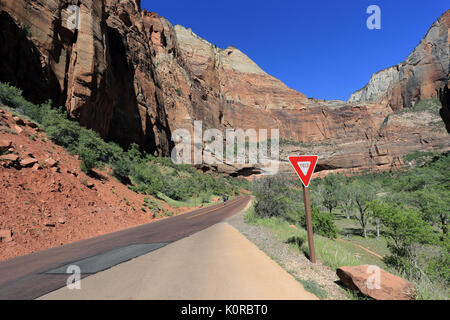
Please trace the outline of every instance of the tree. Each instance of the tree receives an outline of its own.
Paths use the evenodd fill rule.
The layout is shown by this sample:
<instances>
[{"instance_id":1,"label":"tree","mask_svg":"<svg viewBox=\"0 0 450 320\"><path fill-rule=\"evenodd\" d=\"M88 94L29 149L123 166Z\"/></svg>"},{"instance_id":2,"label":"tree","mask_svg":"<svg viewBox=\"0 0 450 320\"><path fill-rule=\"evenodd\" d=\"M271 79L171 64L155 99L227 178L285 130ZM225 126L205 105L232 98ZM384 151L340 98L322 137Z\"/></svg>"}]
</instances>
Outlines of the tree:
<instances>
[{"instance_id":1,"label":"tree","mask_svg":"<svg viewBox=\"0 0 450 320\"><path fill-rule=\"evenodd\" d=\"M367 236L367 227L369 219L369 215L367 211L367 206L368 202L374 200L376 196L376 192L374 187L368 182L363 180L355 180L349 184L349 188L352 198L358 210L358 215L355 216L357 220L361 226L362 230L362 235L365 239Z\"/></svg>"},{"instance_id":2,"label":"tree","mask_svg":"<svg viewBox=\"0 0 450 320\"><path fill-rule=\"evenodd\" d=\"M435 233L430 225L422 219L423 215L418 211L392 204L385 203L379 200L375 200L366 204L369 210L375 217L379 218L384 228L385 235L388 239L388 247L392 255L386 258L386 262L405 274L411 278L421 278L423 272L418 264L418 254L417 250L419 245L430 244L434 244L436 241Z\"/></svg>"},{"instance_id":3,"label":"tree","mask_svg":"<svg viewBox=\"0 0 450 320\"><path fill-rule=\"evenodd\" d=\"M341 194L342 192L340 204L342 211L345 215L346 219L350 219L350 214L355 204L352 196L351 189L348 185L344 185L340 188Z\"/></svg>"},{"instance_id":4,"label":"tree","mask_svg":"<svg viewBox=\"0 0 450 320\"><path fill-rule=\"evenodd\" d=\"M294 194L290 187L286 182L286 179L280 176L269 176L254 181L253 188L253 193L256 197L255 214L260 217L278 217L288 219L294 216L298 216L301 211L301 202L298 194Z\"/></svg>"},{"instance_id":5,"label":"tree","mask_svg":"<svg viewBox=\"0 0 450 320\"><path fill-rule=\"evenodd\" d=\"M321 193L322 197L322 203L324 207L328 209L329 213L331 214L333 209L337 207L340 199L340 176L333 174L328 174L323 180L323 188Z\"/></svg>"},{"instance_id":6,"label":"tree","mask_svg":"<svg viewBox=\"0 0 450 320\"><path fill-rule=\"evenodd\" d=\"M450 191L443 188L439 186L434 186L422 190L416 191L414 194L415 202L416 204L424 215L424 219L429 222L437 226L443 234L441 238L443 239L448 233L448 222L450 215Z\"/></svg>"}]
</instances>

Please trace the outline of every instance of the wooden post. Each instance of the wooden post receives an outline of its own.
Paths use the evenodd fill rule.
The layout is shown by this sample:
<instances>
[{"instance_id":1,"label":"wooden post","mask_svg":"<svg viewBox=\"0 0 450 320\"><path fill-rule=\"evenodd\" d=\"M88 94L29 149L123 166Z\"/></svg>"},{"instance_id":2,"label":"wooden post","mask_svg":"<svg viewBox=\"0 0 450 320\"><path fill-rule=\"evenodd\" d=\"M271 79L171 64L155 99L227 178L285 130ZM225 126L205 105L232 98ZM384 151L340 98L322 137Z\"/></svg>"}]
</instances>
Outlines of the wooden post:
<instances>
[{"instance_id":1,"label":"wooden post","mask_svg":"<svg viewBox=\"0 0 450 320\"><path fill-rule=\"evenodd\" d=\"M310 260L312 263L316 263L315 252L313 234L312 222L310 205L309 198L309 192L308 188L303 185L303 195L305 208L306 220L307 233L308 237L309 255Z\"/></svg>"}]
</instances>

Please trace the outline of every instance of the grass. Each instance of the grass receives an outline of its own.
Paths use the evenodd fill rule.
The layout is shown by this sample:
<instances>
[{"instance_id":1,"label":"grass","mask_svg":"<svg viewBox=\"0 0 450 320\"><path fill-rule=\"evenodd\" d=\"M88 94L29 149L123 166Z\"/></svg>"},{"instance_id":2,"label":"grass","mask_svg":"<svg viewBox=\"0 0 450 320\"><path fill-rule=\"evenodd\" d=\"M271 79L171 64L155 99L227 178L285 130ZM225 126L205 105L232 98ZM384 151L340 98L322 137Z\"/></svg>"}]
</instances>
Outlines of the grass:
<instances>
[{"instance_id":1,"label":"grass","mask_svg":"<svg viewBox=\"0 0 450 320\"><path fill-rule=\"evenodd\" d=\"M194 200L195 199L191 198L185 201L180 201L172 199L164 194L160 192L157 193L157 198L164 201L172 207L178 208L183 207L192 207L196 204L194 204Z\"/></svg>"},{"instance_id":2,"label":"grass","mask_svg":"<svg viewBox=\"0 0 450 320\"><path fill-rule=\"evenodd\" d=\"M340 231L341 238L346 241L348 241L364 247L382 256L388 255L389 251L387 247L387 242L385 238L381 235L377 241L375 233L375 227L369 224L367 238L360 236L360 226L356 220L351 217L351 219L346 219L345 216L335 212L336 219L334 220L337 227ZM338 212L340 210L334 209Z\"/></svg>"},{"instance_id":3,"label":"grass","mask_svg":"<svg viewBox=\"0 0 450 320\"><path fill-rule=\"evenodd\" d=\"M314 235L314 241L317 259L324 264L334 270L342 266L352 266L368 264L378 266L393 274L400 276L396 271L386 265L382 260L358 247L355 244L361 245L381 255L385 255L389 253L386 244L386 240L381 236L379 241L372 237L364 238L357 235L352 235L345 240L353 243L345 243L338 240L332 240L318 235ZM292 228L288 222L280 218L259 218L255 215L253 206L247 210L244 216L245 222L266 227L274 232L276 239L288 244L292 249L297 250L308 256L307 232L297 225L297 229ZM449 289L443 284L432 283L428 279L424 278L422 280L414 281L417 291L417 300L447 300L449 296ZM297 278L304 285L305 289L322 299L321 292L322 288L317 284L309 283L305 284ZM345 290L347 294L352 300L371 299L347 289ZM351 226L357 228L357 222L353 220L349 221L345 219L337 219L337 224L341 226Z\"/></svg>"},{"instance_id":4,"label":"grass","mask_svg":"<svg viewBox=\"0 0 450 320\"><path fill-rule=\"evenodd\" d=\"M319 299L323 300L327 298L328 296L327 292L315 281L313 280L303 280L297 277L296 276L296 280L301 283L305 290L317 296Z\"/></svg>"},{"instance_id":5,"label":"grass","mask_svg":"<svg viewBox=\"0 0 450 320\"><path fill-rule=\"evenodd\" d=\"M318 235L314 235L314 241L317 259L332 269L336 269L342 266L352 266L364 264L373 264L383 268L385 265L382 260L374 256L362 249L349 243L344 243L332 240ZM288 244L292 248L300 251L308 256L308 244L306 240L307 236L307 231L297 225L297 229L290 227L288 222L279 218L259 218L255 216L253 207L246 212L245 217L246 222L263 226L270 229L275 232L276 238L281 241Z\"/></svg>"}]
</instances>

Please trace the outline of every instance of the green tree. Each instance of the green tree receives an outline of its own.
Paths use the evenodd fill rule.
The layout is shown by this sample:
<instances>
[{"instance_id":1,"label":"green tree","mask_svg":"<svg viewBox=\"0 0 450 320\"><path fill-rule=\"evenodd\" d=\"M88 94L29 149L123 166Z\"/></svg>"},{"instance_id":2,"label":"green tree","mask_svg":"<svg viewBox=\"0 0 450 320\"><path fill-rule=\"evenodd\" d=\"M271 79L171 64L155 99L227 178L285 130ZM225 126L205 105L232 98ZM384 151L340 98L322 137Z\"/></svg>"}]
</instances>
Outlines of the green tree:
<instances>
[{"instance_id":1,"label":"green tree","mask_svg":"<svg viewBox=\"0 0 450 320\"><path fill-rule=\"evenodd\" d=\"M447 190L439 186L435 186L417 191L414 194L415 202L416 204L424 214L424 219L437 226L443 234L442 239L448 234L448 222L450 215L450 190Z\"/></svg>"},{"instance_id":2,"label":"green tree","mask_svg":"<svg viewBox=\"0 0 450 320\"><path fill-rule=\"evenodd\" d=\"M436 281L440 281L444 280L448 287L450 284L450 237L448 234L440 241L440 252L436 255L432 257L428 263L427 268L427 273L430 277Z\"/></svg>"},{"instance_id":3,"label":"green tree","mask_svg":"<svg viewBox=\"0 0 450 320\"><path fill-rule=\"evenodd\" d=\"M288 220L298 216L301 211L302 202L296 199L299 199L298 193L296 196L292 194L292 190L286 183L285 179L280 176L272 176L268 177L264 177L254 181L253 188L253 193L256 197L255 214L260 217L280 217Z\"/></svg>"},{"instance_id":4,"label":"green tree","mask_svg":"<svg viewBox=\"0 0 450 320\"><path fill-rule=\"evenodd\" d=\"M328 174L322 181L322 188L321 192L322 198L322 203L324 207L328 209L329 213L331 214L333 209L336 208L341 198L340 185L341 180L339 175L334 174Z\"/></svg>"},{"instance_id":5,"label":"green tree","mask_svg":"<svg viewBox=\"0 0 450 320\"><path fill-rule=\"evenodd\" d=\"M341 196L340 207L342 208L342 212L346 215L346 219L350 219L350 215L355 205L354 200L352 196L352 191L349 185L345 184L340 188Z\"/></svg>"},{"instance_id":6,"label":"green tree","mask_svg":"<svg viewBox=\"0 0 450 320\"><path fill-rule=\"evenodd\" d=\"M376 195L376 189L367 181L359 179L355 179L350 183L349 188L349 192L358 210L358 214L355 215L356 219L361 226L362 230L362 235L365 239L367 236L367 228L370 216L366 209L368 209L367 204L371 201L375 199Z\"/></svg>"},{"instance_id":7,"label":"green tree","mask_svg":"<svg viewBox=\"0 0 450 320\"><path fill-rule=\"evenodd\" d=\"M368 203L368 208L375 217L379 218L383 226L385 235L388 239L388 248L392 254L385 259L387 264L391 265L410 278L415 278L420 279L424 273L418 263L418 251L419 245L432 244L436 243L436 238L432 228L429 224L422 219L423 215L418 211L407 208L403 208L393 204L387 204L379 200L375 200Z\"/></svg>"}]
</instances>

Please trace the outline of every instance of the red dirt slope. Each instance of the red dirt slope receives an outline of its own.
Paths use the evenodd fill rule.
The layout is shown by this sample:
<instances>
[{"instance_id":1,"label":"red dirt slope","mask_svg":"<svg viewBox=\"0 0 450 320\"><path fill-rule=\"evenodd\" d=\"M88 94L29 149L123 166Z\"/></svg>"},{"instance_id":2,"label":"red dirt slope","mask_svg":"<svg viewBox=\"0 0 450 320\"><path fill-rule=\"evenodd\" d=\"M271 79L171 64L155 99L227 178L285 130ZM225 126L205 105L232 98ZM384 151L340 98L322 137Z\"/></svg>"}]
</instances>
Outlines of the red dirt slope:
<instances>
[{"instance_id":1,"label":"red dirt slope","mask_svg":"<svg viewBox=\"0 0 450 320\"><path fill-rule=\"evenodd\" d=\"M15 117L8 111L0 107L0 261L44 249L111 232L149 222L155 219L148 208L145 213L141 210L144 200L144 195L135 193L104 172L97 171L100 179L94 179L84 174L79 168L80 161L60 147L48 140L45 134L31 122ZM173 209L165 204L165 209L177 213L187 210L185 208Z\"/></svg>"}]
</instances>

